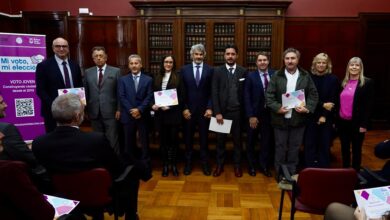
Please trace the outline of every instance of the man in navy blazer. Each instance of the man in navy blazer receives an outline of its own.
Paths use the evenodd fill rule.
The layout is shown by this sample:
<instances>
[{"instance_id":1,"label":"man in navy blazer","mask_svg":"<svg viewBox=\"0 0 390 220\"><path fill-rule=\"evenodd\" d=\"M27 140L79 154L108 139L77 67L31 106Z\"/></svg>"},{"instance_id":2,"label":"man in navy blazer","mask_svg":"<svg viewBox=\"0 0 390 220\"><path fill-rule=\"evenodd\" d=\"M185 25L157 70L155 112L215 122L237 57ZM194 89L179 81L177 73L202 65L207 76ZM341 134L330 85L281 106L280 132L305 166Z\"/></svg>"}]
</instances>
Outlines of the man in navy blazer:
<instances>
[{"instance_id":1,"label":"man in navy blazer","mask_svg":"<svg viewBox=\"0 0 390 220\"><path fill-rule=\"evenodd\" d=\"M124 153L131 158L136 158L135 154L136 146L136 136L137 130L139 135L142 150L140 159L145 160L149 160L148 147L149 149L148 136L148 122L150 118L150 104L153 97L152 82L152 78L144 73L141 73L142 63L141 57L137 54L129 55L128 62L129 60L128 66L131 73L121 77L118 81L118 91L121 109L120 120L124 127L125 135L125 142Z\"/></svg>"},{"instance_id":2,"label":"man in navy blazer","mask_svg":"<svg viewBox=\"0 0 390 220\"><path fill-rule=\"evenodd\" d=\"M36 92L41 101L41 115L44 119L46 133L54 130L56 126L56 122L53 118L51 112L51 104L58 95L58 89L83 87L81 71L78 64L69 59L69 46L67 40L60 37L53 40L52 47L55 56L47 59L37 65L36 72Z\"/></svg>"},{"instance_id":3,"label":"man in navy blazer","mask_svg":"<svg viewBox=\"0 0 390 220\"><path fill-rule=\"evenodd\" d=\"M272 156L273 137L272 132L272 127L270 121L270 112L265 103L265 92L271 77L274 72L275 71L268 68L269 62L269 58L267 52L259 52L257 55L256 64L258 69L255 71L250 73L247 78L244 87L244 99L246 116L250 122L247 131L247 142L246 149L248 164L248 171L249 175L254 176L256 175L256 157L254 148L256 139L260 136L260 151L258 159L260 171L266 176L270 177L271 175L269 168Z\"/></svg>"},{"instance_id":4,"label":"man in navy blazer","mask_svg":"<svg viewBox=\"0 0 390 220\"><path fill-rule=\"evenodd\" d=\"M184 126L185 144L186 148L185 153L185 160L184 175L189 175L192 170L193 139L196 126L198 126L200 145L200 158L201 160L203 173L207 176L211 175L211 172L209 163L208 140L208 134L209 120L212 115L211 96L211 84L213 69L203 62L206 55L205 47L201 44L192 45L190 52L193 63L186 65L179 71L182 78L183 88L183 107L184 105L183 116L185 119Z\"/></svg>"}]
</instances>

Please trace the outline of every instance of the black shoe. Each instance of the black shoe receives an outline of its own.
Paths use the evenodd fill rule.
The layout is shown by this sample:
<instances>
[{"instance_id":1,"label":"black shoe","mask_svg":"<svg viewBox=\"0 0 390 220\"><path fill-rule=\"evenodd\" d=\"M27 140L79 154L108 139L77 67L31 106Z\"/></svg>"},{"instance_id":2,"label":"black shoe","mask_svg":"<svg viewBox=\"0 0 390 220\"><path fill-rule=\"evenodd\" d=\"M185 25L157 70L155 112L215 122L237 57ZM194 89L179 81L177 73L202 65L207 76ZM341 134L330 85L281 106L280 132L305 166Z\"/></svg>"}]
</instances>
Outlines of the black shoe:
<instances>
[{"instance_id":1,"label":"black shoe","mask_svg":"<svg viewBox=\"0 0 390 220\"><path fill-rule=\"evenodd\" d=\"M251 176L256 176L256 171L253 167L249 167L248 170L248 174Z\"/></svg>"},{"instance_id":2,"label":"black shoe","mask_svg":"<svg viewBox=\"0 0 390 220\"><path fill-rule=\"evenodd\" d=\"M163 177L167 177L169 174L169 170L167 165L164 165L162 171L162 175Z\"/></svg>"},{"instance_id":3,"label":"black shoe","mask_svg":"<svg viewBox=\"0 0 390 220\"><path fill-rule=\"evenodd\" d=\"M173 176L177 176L175 177L179 176L179 173L176 165L172 165L172 172Z\"/></svg>"},{"instance_id":4,"label":"black shoe","mask_svg":"<svg viewBox=\"0 0 390 220\"><path fill-rule=\"evenodd\" d=\"M184 169L183 174L186 175L190 175L192 171L192 168L190 163L186 163Z\"/></svg>"},{"instance_id":5,"label":"black shoe","mask_svg":"<svg viewBox=\"0 0 390 220\"><path fill-rule=\"evenodd\" d=\"M267 177L272 177L272 173L270 172L268 168L264 168L260 167L260 172L261 172Z\"/></svg>"},{"instance_id":6,"label":"black shoe","mask_svg":"<svg viewBox=\"0 0 390 220\"><path fill-rule=\"evenodd\" d=\"M203 165L202 163L202 170L204 175L206 176L210 176L211 175L211 171L210 167L208 163L204 163Z\"/></svg>"}]
</instances>

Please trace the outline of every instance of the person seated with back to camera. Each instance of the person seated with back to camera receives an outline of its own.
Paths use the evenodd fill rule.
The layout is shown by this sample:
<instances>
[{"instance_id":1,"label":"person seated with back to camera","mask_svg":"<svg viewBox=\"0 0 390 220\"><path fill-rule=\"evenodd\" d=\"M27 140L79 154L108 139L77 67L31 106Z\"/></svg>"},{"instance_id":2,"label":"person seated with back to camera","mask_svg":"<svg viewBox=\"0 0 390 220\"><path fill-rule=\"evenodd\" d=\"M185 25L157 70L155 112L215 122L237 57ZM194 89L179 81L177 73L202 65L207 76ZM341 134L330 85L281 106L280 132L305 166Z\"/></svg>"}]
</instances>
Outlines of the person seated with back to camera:
<instances>
[{"instance_id":1,"label":"person seated with back to camera","mask_svg":"<svg viewBox=\"0 0 390 220\"><path fill-rule=\"evenodd\" d=\"M58 125L53 132L40 136L33 140L32 147L33 152L38 160L48 171L51 175L59 173L72 172L77 172L101 167L107 169L110 173L113 179L119 176L131 163L126 163L118 157L110 146L109 142L104 133L98 132L84 132L79 129L79 125L82 123L84 115L84 106L81 102L79 96L74 94L67 94L56 97L52 105L52 114ZM151 178L151 173L147 165L141 162L133 162L134 166L130 172L126 179L126 187L119 189L121 195L129 195L129 197L119 201L121 207L125 207L126 220L137 218L137 203L139 183L139 179L146 181Z\"/></svg>"}]
</instances>

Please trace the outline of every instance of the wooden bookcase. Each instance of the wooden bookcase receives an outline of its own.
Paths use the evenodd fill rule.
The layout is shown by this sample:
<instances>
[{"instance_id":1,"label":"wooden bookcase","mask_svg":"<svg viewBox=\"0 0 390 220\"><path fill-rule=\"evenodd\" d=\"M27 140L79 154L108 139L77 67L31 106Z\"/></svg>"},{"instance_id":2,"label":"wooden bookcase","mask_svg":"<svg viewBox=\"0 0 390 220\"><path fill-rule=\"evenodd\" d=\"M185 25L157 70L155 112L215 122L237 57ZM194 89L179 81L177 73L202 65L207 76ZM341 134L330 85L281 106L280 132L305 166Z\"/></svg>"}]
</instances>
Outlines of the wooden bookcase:
<instances>
[{"instance_id":1,"label":"wooden bookcase","mask_svg":"<svg viewBox=\"0 0 390 220\"><path fill-rule=\"evenodd\" d=\"M271 66L279 69L282 63L281 57L284 46L284 14L292 0L255 0L239 1L227 0L223 1L189 0L133 0L129 2L137 11L137 51L141 55L145 69L152 73L158 72L162 57L166 55L171 54L175 56L178 68L191 62L190 51L192 45L200 43L204 44L207 51L206 62L214 67L224 63L224 46L229 43L235 43L239 50L238 63L251 70L255 69L255 56L258 51L266 51L271 56Z\"/></svg>"}]
</instances>

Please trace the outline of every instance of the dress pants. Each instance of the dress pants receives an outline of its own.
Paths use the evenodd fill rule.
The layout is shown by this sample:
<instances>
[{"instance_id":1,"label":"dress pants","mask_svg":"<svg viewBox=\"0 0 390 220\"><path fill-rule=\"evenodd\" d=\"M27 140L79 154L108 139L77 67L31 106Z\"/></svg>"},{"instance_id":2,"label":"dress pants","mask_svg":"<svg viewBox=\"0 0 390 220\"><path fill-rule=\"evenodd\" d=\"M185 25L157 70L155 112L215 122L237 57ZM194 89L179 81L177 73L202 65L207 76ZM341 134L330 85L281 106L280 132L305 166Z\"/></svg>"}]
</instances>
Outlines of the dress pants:
<instances>
[{"instance_id":1,"label":"dress pants","mask_svg":"<svg viewBox=\"0 0 390 220\"><path fill-rule=\"evenodd\" d=\"M247 159L250 167L256 168L255 166L256 162L255 149L256 140L260 139L260 146L259 157L258 157L261 168L269 168L271 160L272 160L273 148L274 145L272 137L273 137L273 132L272 127L270 123L270 117L258 117L259 123L257 128L253 129L248 125L247 136L247 143L246 147Z\"/></svg>"},{"instance_id":2,"label":"dress pants","mask_svg":"<svg viewBox=\"0 0 390 220\"><path fill-rule=\"evenodd\" d=\"M343 167L351 167L351 155L350 148L352 144L352 167L357 170L360 170L361 160L362 148L363 140L364 142L365 133L359 132L359 126L352 121L340 119L339 124L339 136L341 144L342 159Z\"/></svg>"},{"instance_id":3,"label":"dress pants","mask_svg":"<svg viewBox=\"0 0 390 220\"><path fill-rule=\"evenodd\" d=\"M197 112L192 112L190 120L185 120L184 125L185 148L185 158L187 163L192 163L194 137L194 135L196 128L197 125L198 127L199 138L200 148L200 159L202 163L207 163L209 160L208 139L208 135L209 121L211 120L204 117L204 112L196 111Z\"/></svg>"},{"instance_id":4,"label":"dress pants","mask_svg":"<svg viewBox=\"0 0 390 220\"><path fill-rule=\"evenodd\" d=\"M275 140L275 169L277 174L279 174L280 168L282 164L285 164L291 174L296 174L297 167L299 160L299 150L302 143L304 134L305 126L293 127L290 126L286 128L274 128Z\"/></svg>"},{"instance_id":5,"label":"dress pants","mask_svg":"<svg viewBox=\"0 0 390 220\"><path fill-rule=\"evenodd\" d=\"M327 121L323 124L318 125L316 120L311 120L308 124L306 129L305 138L304 150L305 156L305 161L306 167L315 167L326 168L330 167L330 149L332 142L333 124L331 121Z\"/></svg>"},{"instance_id":6,"label":"dress pants","mask_svg":"<svg viewBox=\"0 0 390 220\"><path fill-rule=\"evenodd\" d=\"M129 122L131 123L124 124L125 137L125 141L124 154L132 159L148 160L150 159L149 154L148 128L148 124L147 126L148 121L143 118L142 118ZM141 154L139 158L138 159L136 155L137 145L137 130L141 146Z\"/></svg>"},{"instance_id":7,"label":"dress pants","mask_svg":"<svg viewBox=\"0 0 390 220\"><path fill-rule=\"evenodd\" d=\"M241 131L240 126L241 122L240 117L240 111L234 111L232 112L228 112L223 115L223 118L233 120L231 128L231 132L230 132L232 136L234 149L233 154L233 161L235 165L236 166L240 166L241 160L242 145L241 144ZM225 161L226 143L227 134L219 133L217 133L217 165L219 166L223 166Z\"/></svg>"},{"instance_id":8,"label":"dress pants","mask_svg":"<svg viewBox=\"0 0 390 220\"><path fill-rule=\"evenodd\" d=\"M120 153L120 148L118 134L119 133L118 128L118 121L114 118L103 118L99 113L99 118L91 120L91 125L93 130L96 131L105 133L106 136L109 141L111 146L114 150L114 151L118 156Z\"/></svg>"}]
</instances>

